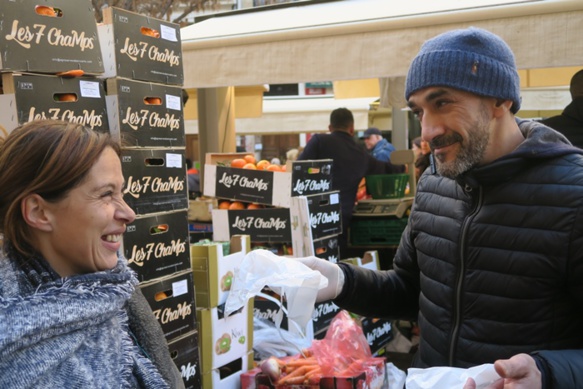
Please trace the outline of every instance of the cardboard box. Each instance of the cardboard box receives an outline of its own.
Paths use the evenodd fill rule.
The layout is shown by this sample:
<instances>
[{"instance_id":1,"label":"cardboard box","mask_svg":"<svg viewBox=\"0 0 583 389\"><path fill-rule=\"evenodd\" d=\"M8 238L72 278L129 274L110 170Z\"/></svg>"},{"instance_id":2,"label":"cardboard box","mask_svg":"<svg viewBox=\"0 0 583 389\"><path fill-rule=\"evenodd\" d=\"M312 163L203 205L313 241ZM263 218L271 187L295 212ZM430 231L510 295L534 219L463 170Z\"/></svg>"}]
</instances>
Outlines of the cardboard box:
<instances>
[{"instance_id":1,"label":"cardboard box","mask_svg":"<svg viewBox=\"0 0 583 389\"><path fill-rule=\"evenodd\" d=\"M320 239L334 237L342 232L341 209L339 201L339 192L335 191L317 195L293 197L291 202L290 213L292 221L292 244L295 256L301 257L304 256L315 255L314 242Z\"/></svg>"},{"instance_id":2,"label":"cardboard box","mask_svg":"<svg viewBox=\"0 0 583 389\"><path fill-rule=\"evenodd\" d=\"M242 210L227 210L213 209L212 214L213 228L215 240L229 240L231 236L245 234L250 236L252 242L292 242L291 227L290 210L286 208L266 208L262 209Z\"/></svg>"},{"instance_id":3,"label":"cardboard box","mask_svg":"<svg viewBox=\"0 0 583 389\"><path fill-rule=\"evenodd\" d=\"M36 119L50 119L63 120L82 124L95 131L108 132L109 127L103 82L99 79L88 77L66 78L46 75L22 73L7 73L2 75L3 94L0 94L0 126L4 127L6 134L18 126ZM67 96L71 96L77 101L59 101Z\"/></svg>"},{"instance_id":4,"label":"cardboard box","mask_svg":"<svg viewBox=\"0 0 583 389\"><path fill-rule=\"evenodd\" d=\"M342 259L341 262L345 262L357 266L374 270L380 270L380 264L379 260L378 251L374 250L370 250L365 252L362 257L357 257Z\"/></svg>"},{"instance_id":5,"label":"cardboard box","mask_svg":"<svg viewBox=\"0 0 583 389\"><path fill-rule=\"evenodd\" d=\"M199 344L198 331L193 331L171 341L168 344L169 351L172 359L181 373L184 384L186 389L199 389L201 386L201 374L200 365Z\"/></svg>"},{"instance_id":6,"label":"cardboard box","mask_svg":"<svg viewBox=\"0 0 583 389\"><path fill-rule=\"evenodd\" d=\"M393 339L394 335L392 328L391 320L386 319L382 319L361 317L359 320L368 343L373 354L377 353L387 344Z\"/></svg>"},{"instance_id":7,"label":"cardboard box","mask_svg":"<svg viewBox=\"0 0 583 389\"><path fill-rule=\"evenodd\" d=\"M184 150L174 149L125 149L122 156L122 170L126 179L125 200L137 215L180 210L186 210L188 206L188 199L186 179L186 172Z\"/></svg>"},{"instance_id":8,"label":"cardboard box","mask_svg":"<svg viewBox=\"0 0 583 389\"><path fill-rule=\"evenodd\" d=\"M252 301L250 300L247 304L238 311L228 316L224 316L224 304L217 307L205 309L197 309L196 313L199 326L199 338L201 358L201 366L203 374L212 370L220 367L248 354L252 350L253 342L253 328Z\"/></svg>"},{"instance_id":9,"label":"cardboard box","mask_svg":"<svg viewBox=\"0 0 583 389\"><path fill-rule=\"evenodd\" d=\"M337 263L340 259L340 251L338 239L337 235L332 236L316 240L313 241L313 245L306 247L314 249L310 253L302 256L315 256L319 258L325 259L333 263Z\"/></svg>"},{"instance_id":10,"label":"cardboard box","mask_svg":"<svg viewBox=\"0 0 583 389\"><path fill-rule=\"evenodd\" d=\"M120 141L124 148L136 147L153 148L176 148L185 147L185 131L182 98L182 89L177 86L150 83L118 78L106 79L107 91L106 101L111 133Z\"/></svg>"},{"instance_id":11,"label":"cardboard box","mask_svg":"<svg viewBox=\"0 0 583 389\"><path fill-rule=\"evenodd\" d=\"M126 231L123 237L123 244L122 251L127 260L129 265L136 273L140 282L169 275L181 271L191 269L189 246L189 235L186 211L173 212L154 214L138 217L126 226Z\"/></svg>"},{"instance_id":12,"label":"cardboard box","mask_svg":"<svg viewBox=\"0 0 583 389\"><path fill-rule=\"evenodd\" d=\"M190 221L195 221L208 222L212 221L212 210L218 207L218 200L215 198L202 198L200 197L195 200L189 200L188 219Z\"/></svg>"},{"instance_id":13,"label":"cardboard box","mask_svg":"<svg viewBox=\"0 0 583 389\"><path fill-rule=\"evenodd\" d=\"M243 374L249 370L253 365L253 352L250 352L218 368L212 369L211 371L203 373L202 386L203 389L230 389L228 388L237 389L242 388L242 383L241 379Z\"/></svg>"},{"instance_id":14,"label":"cardboard box","mask_svg":"<svg viewBox=\"0 0 583 389\"><path fill-rule=\"evenodd\" d=\"M0 70L7 72L21 71L30 72L49 73L53 74L76 69L81 69L87 74L98 74L103 73L104 69L99 41L97 35L97 27L92 2L88 0L51 0L50 2L34 0L11 0L2 2L0 16ZM38 13L36 6L44 4L43 8L47 9L51 7L58 13L57 17L46 16Z\"/></svg>"},{"instance_id":15,"label":"cardboard box","mask_svg":"<svg viewBox=\"0 0 583 389\"><path fill-rule=\"evenodd\" d=\"M192 245L190 247L191 264L196 288L196 300L199 308L211 308L225 303L231 286L232 279L236 267L240 265L246 255L250 250L250 240L248 235L240 235L238 236L233 236L230 241L230 254L226 255L223 254L223 245L219 243L204 246Z\"/></svg>"},{"instance_id":16,"label":"cardboard box","mask_svg":"<svg viewBox=\"0 0 583 389\"><path fill-rule=\"evenodd\" d=\"M236 168L232 168L228 165L234 158L241 158L248 153L223 153L215 154L209 152L206 156L204 179L204 196L215 197L289 208L292 196L315 194L331 190L332 186L331 170L332 160L320 160L296 161L287 165L288 172L276 172Z\"/></svg>"},{"instance_id":17,"label":"cardboard box","mask_svg":"<svg viewBox=\"0 0 583 389\"><path fill-rule=\"evenodd\" d=\"M147 300L155 316L160 323L167 341L177 338L196 329L195 305L193 280L191 271L187 270L179 273L145 282L140 284L141 291Z\"/></svg>"},{"instance_id":18,"label":"cardboard box","mask_svg":"<svg viewBox=\"0 0 583 389\"><path fill-rule=\"evenodd\" d=\"M317 334L325 333L335 316L339 313L341 309L336 305L331 300L315 303L313 314L312 312L312 319L314 330L315 337L317 337Z\"/></svg>"},{"instance_id":19,"label":"cardboard box","mask_svg":"<svg viewBox=\"0 0 583 389\"><path fill-rule=\"evenodd\" d=\"M138 80L155 82L164 84L183 85L184 80L183 69L183 61L180 31L180 25L142 15L114 7L108 7L103 10L103 24L98 26L98 31L104 66L104 77L108 78L119 77Z\"/></svg>"}]
</instances>

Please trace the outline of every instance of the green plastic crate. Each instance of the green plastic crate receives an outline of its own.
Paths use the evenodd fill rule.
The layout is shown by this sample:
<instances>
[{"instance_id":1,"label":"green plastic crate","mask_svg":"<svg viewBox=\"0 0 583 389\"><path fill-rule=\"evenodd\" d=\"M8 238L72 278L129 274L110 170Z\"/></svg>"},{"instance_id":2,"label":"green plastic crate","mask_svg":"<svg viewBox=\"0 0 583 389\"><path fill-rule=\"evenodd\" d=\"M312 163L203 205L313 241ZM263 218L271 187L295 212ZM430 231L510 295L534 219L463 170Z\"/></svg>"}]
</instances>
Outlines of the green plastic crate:
<instances>
[{"instance_id":1,"label":"green plastic crate","mask_svg":"<svg viewBox=\"0 0 583 389\"><path fill-rule=\"evenodd\" d=\"M365 177L367 192L371 195L373 199L385 199L400 198L404 197L405 192L409 178L409 174L383 174L379 175L369 175Z\"/></svg>"},{"instance_id":2,"label":"green plastic crate","mask_svg":"<svg viewBox=\"0 0 583 389\"><path fill-rule=\"evenodd\" d=\"M399 245L401 236L408 222L408 217L400 218L377 218L368 219L358 218L353 218L350 225L350 241L353 246L382 245Z\"/></svg>"}]
</instances>

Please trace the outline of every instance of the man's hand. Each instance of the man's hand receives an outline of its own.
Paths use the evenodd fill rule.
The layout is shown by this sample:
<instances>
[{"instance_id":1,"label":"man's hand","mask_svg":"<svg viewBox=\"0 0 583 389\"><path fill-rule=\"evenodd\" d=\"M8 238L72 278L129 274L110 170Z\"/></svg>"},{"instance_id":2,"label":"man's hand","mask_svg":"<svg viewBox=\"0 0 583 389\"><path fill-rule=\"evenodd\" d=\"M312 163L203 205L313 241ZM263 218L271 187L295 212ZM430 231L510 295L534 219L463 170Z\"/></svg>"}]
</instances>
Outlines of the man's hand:
<instances>
[{"instance_id":1,"label":"man's hand","mask_svg":"<svg viewBox=\"0 0 583 389\"><path fill-rule=\"evenodd\" d=\"M494 364L495 370L502 378L482 389L542 389L541 375L533 358L526 354L518 354L506 360L497 360ZM476 382L470 377L465 384L463 389L476 389Z\"/></svg>"},{"instance_id":2,"label":"man's hand","mask_svg":"<svg viewBox=\"0 0 583 389\"><path fill-rule=\"evenodd\" d=\"M316 302L324 301L336 298L340 293L344 284L344 274L338 265L326 260L321 259L314 256L311 257L295 258L313 270L319 271L322 275L328 279L328 286L318 291Z\"/></svg>"}]
</instances>

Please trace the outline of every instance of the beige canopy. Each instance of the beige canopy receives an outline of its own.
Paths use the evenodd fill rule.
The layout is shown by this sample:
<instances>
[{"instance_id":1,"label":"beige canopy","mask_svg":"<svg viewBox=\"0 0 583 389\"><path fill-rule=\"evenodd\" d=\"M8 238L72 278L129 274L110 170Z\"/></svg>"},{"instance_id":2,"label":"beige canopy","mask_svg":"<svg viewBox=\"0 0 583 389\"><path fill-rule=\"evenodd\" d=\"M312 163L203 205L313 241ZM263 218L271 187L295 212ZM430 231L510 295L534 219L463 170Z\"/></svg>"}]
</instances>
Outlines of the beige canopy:
<instances>
[{"instance_id":1,"label":"beige canopy","mask_svg":"<svg viewBox=\"0 0 583 389\"><path fill-rule=\"evenodd\" d=\"M407 147L406 121L398 110L404 107L403 80L412 59L424 41L447 30L472 26L484 28L501 36L513 49L519 69L534 69L521 71L522 88L545 87L547 78L541 68L582 67L583 61L583 0L426 0L408 1L386 0L345 0L315 3L295 2L288 7L256 12L238 12L213 17L182 29L185 88L198 90L198 117L196 129L191 119L187 124L187 133L201 133L200 153L224 149L225 139L231 139L230 147L234 147L234 133L248 132L263 133L279 123L274 132L296 131L296 125L293 129L283 128L282 124L294 122L271 113L255 120L246 119L250 125L245 127L239 118L236 125L232 110L233 94L220 88L269 84L370 79L379 78L381 107L392 107L393 139L398 147ZM327 113L312 121L322 122L318 129L325 131L327 126ZM316 131L306 122L300 131ZM534 95L531 102L546 101ZM259 124L268 126L258 132ZM567 94L563 91L559 105Z\"/></svg>"},{"instance_id":2,"label":"beige canopy","mask_svg":"<svg viewBox=\"0 0 583 389\"><path fill-rule=\"evenodd\" d=\"M238 13L228 16L213 17L182 29L185 81L185 88L211 88L215 87L395 77L405 75L411 60L425 40L446 30L470 26L482 27L500 35L515 52L518 68L525 69L571 66L581 66L583 62L583 0L442 0L438 1L346 0L303 5L299 1L296 6L260 12Z\"/></svg>"}]
</instances>

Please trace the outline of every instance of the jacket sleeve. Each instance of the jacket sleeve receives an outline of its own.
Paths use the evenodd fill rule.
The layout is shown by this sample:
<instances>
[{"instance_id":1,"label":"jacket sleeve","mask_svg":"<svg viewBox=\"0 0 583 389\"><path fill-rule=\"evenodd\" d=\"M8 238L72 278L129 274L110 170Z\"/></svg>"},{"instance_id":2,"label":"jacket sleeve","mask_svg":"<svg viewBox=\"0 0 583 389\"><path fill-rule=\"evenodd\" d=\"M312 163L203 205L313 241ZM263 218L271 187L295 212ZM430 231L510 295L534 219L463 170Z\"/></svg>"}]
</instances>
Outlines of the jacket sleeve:
<instances>
[{"instance_id":1,"label":"jacket sleeve","mask_svg":"<svg viewBox=\"0 0 583 389\"><path fill-rule=\"evenodd\" d=\"M581 387L583 380L583 350L559 350L555 351L540 351L532 354L542 374L543 382L542 389L576 388Z\"/></svg>"},{"instance_id":2,"label":"jacket sleeve","mask_svg":"<svg viewBox=\"0 0 583 389\"><path fill-rule=\"evenodd\" d=\"M319 157L319 138L318 134L316 134L309 140L301 154L299 155L298 160L305 160L318 159Z\"/></svg>"},{"instance_id":3,"label":"jacket sleeve","mask_svg":"<svg viewBox=\"0 0 583 389\"><path fill-rule=\"evenodd\" d=\"M370 155L367 155L367 162L368 168L366 174L388 174L401 173L405 171L405 165L393 165L390 161L384 162L379 160Z\"/></svg>"},{"instance_id":4,"label":"jacket sleeve","mask_svg":"<svg viewBox=\"0 0 583 389\"><path fill-rule=\"evenodd\" d=\"M345 276L345 282L342 292L333 302L339 306L351 312L370 317L413 320L417 317L419 289L419 271L417 267L413 249L410 244L409 235L409 227L408 225L403 234L394 262L393 269L384 271L375 271L343 263L339 264Z\"/></svg>"}]
</instances>

